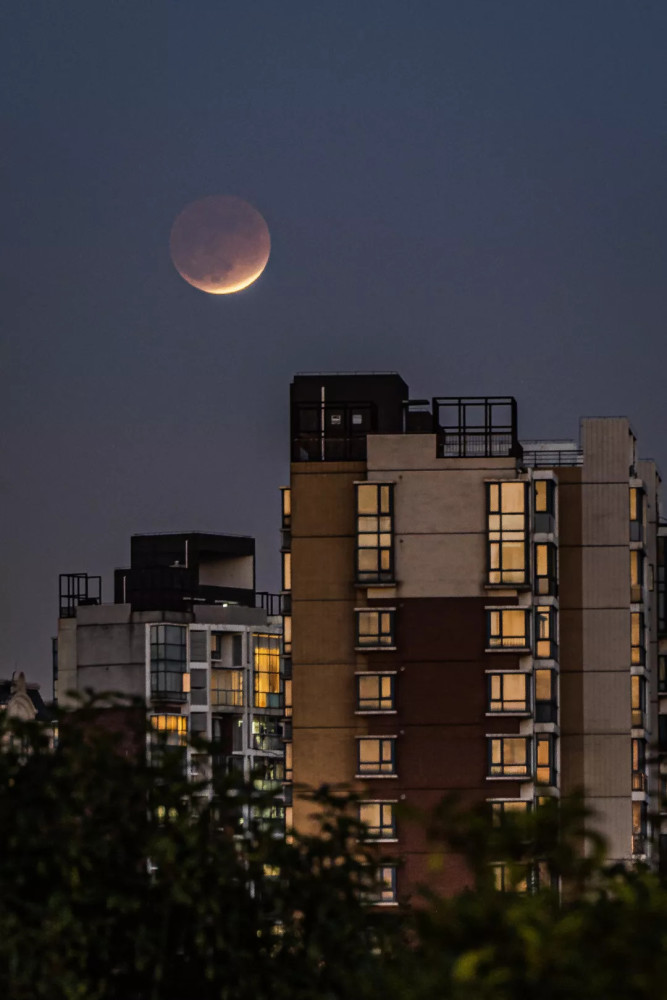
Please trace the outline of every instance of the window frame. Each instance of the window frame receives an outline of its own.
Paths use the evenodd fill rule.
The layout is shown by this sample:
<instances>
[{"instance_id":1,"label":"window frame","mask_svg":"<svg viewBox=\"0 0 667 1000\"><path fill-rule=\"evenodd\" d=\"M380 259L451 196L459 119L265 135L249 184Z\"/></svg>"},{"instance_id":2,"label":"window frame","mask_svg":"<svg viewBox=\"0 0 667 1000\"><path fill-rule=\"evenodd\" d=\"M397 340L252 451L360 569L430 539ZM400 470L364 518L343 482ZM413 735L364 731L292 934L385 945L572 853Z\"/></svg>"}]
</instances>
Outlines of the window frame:
<instances>
[{"instance_id":1,"label":"window frame","mask_svg":"<svg viewBox=\"0 0 667 1000\"><path fill-rule=\"evenodd\" d=\"M549 478L535 478L532 483L533 505L533 521L535 533L550 534L555 533L556 505L556 484L554 480ZM544 485L544 503L542 507L538 494L538 486Z\"/></svg>"},{"instance_id":2,"label":"window frame","mask_svg":"<svg viewBox=\"0 0 667 1000\"><path fill-rule=\"evenodd\" d=\"M534 659L556 660L558 656L558 613L556 607L550 604L534 606ZM548 624L548 635L541 635L542 626L546 620Z\"/></svg>"},{"instance_id":3,"label":"window frame","mask_svg":"<svg viewBox=\"0 0 667 1000\"><path fill-rule=\"evenodd\" d=\"M486 711L487 715L529 715L531 711L530 675L523 671L487 671L487 706ZM506 698L504 693L505 683L508 678L515 679L519 677L523 678L524 686L524 692L523 707L516 707L519 703L519 699ZM493 688L496 680L500 687L500 694L499 698L494 698ZM502 707L493 707L499 703Z\"/></svg>"},{"instance_id":4,"label":"window frame","mask_svg":"<svg viewBox=\"0 0 667 1000\"><path fill-rule=\"evenodd\" d=\"M642 542L644 534L644 519L645 495L643 487L639 486L630 486L629 491L629 536L631 542Z\"/></svg>"},{"instance_id":5,"label":"window frame","mask_svg":"<svg viewBox=\"0 0 667 1000\"><path fill-rule=\"evenodd\" d=\"M486 482L486 536L487 586L527 587L529 583L529 549L528 545L529 533L529 502L528 491L529 483L519 480L497 480ZM518 485L523 486L523 511L503 511L503 486ZM504 565L506 551L513 545L523 545L523 565L519 568ZM511 518L522 518L522 528L510 527L510 520L504 525L503 520ZM493 519L497 519L497 527L492 527Z\"/></svg>"},{"instance_id":6,"label":"window frame","mask_svg":"<svg viewBox=\"0 0 667 1000\"><path fill-rule=\"evenodd\" d=\"M645 563L644 551L640 548L630 548L630 602L634 604L638 604L643 602Z\"/></svg>"},{"instance_id":7,"label":"window frame","mask_svg":"<svg viewBox=\"0 0 667 1000\"><path fill-rule=\"evenodd\" d=\"M530 652L530 608L517 605L511 606L502 606L489 606L485 607L486 621L486 650L492 652ZM505 642L506 637L503 626L505 615L510 612L522 614L524 619L523 640L522 644ZM498 632L493 631L493 618L495 614L499 615L500 628ZM508 633L507 639L511 638Z\"/></svg>"},{"instance_id":8,"label":"window frame","mask_svg":"<svg viewBox=\"0 0 667 1000\"><path fill-rule=\"evenodd\" d=\"M375 842L393 842L398 839L397 834L396 811L397 800L377 799L363 799L358 802L358 822L366 826L366 833L365 840ZM369 807L380 806L378 825L374 825L362 818L362 810ZM389 822L385 822L385 808L389 812Z\"/></svg>"},{"instance_id":9,"label":"window frame","mask_svg":"<svg viewBox=\"0 0 667 1000\"><path fill-rule=\"evenodd\" d=\"M187 684L189 680L188 667L188 626L179 623L162 622L148 624L149 666L150 699L169 702L183 702L187 700ZM176 630L180 637L178 642L173 641ZM173 655L175 648L182 653L178 656ZM169 669L172 664L177 666ZM179 683L175 682L178 677Z\"/></svg>"},{"instance_id":10,"label":"window frame","mask_svg":"<svg viewBox=\"0 0 667 1000\"><path fill-rule=\"evenodd\" d=\"M533 682L534 714L536 722L545 723L557 723L558 719L558 675L555 669L547 667L538 667L536 666L533 673ZM538 698L538 674L549 674L550 696L548 699Z\"/></svg>"},{"instance_id":11,"label":"window frame","mask_svg":"<svg viewBox=\"0 0 667 1000\"><path fill-rule=\"evenodd\" d=\"M634 736L631 740L632 791L646 791L647 782L646 767L646 739Z\"/></svg>"},{"instance_id":12,"label":"window frame","mask_svg":"<svg viewBox=\"0 0 667 1000\"><path fill-rule=\"evenodd\" d=\"M387 714L396 712L396 671L357 671L355 675L355 714ZM372 705L362 704L361 691L361 681L373 678L378 679L378 698L374 700L378 704ZM389 681L390 694L384 695L381 691L385 679ZM382 702L389 699L389 704L385 706ZM367 697L366 701L373 701Z\"/></svg>"},{"instance_id":13,"label":"window frame","mask_svg":"<svg viewBox=\"0 0 667 1000\"><path fill-rule=\"evenodd\" d=\"M647 685L646 678L640 674L631 674L631 728L645 728L646 722L646 701Z\"/></svg>"},{"instance_id":14,"label":"window frame","mask_svg":"<svg viewBox=\"0 0 667 1000\"><path fill-rule=\"evenodd\" d=\"M536 733L534 741L535 752L534 775L535 783L551 787L557 787L558 780L557 759L557 736L553 733ZM548 759L546 763L540 762L540 749L543 747L548 748ZM546 781L540 773L541 771L546 772Z\"/></svg>"},{"instance_id":15,"label":"window frame","mask_svg":"<svg viewBox=\"0 0 667 1000\"><path fill-rule=\"evenodd\" d=\"M631 666L638 666L644 665L645 661L645 620L643 611L631 611ZM635 623L637 623L637 628L635 631Z\"/></svg>"},{"instance_id":16,"label":"window frame","mask_svg":"<svg viewBox=\"0 0 667 1000\"><path fill-rule=\"evenodd\" d=\"M558 597L558 548L553 542L535 542L533 547L534 571L533 589L535 594L540 597ZM538 573L538 565L540 561L540 550L545 550L546 566L546 573Z\"/></svg>"},{"instance_id":17,"label":"window frame","mask_svg":"<svg viewBox=\"0 0 667 1000\"><path fill-rule=\"evenodd\" d=\"M396 649L395 631L396 607L375 607L368 606L354 609L355 619L355 649L362 651ZM362 615L377 616L377 629L371 632L361 633ZM388 616L385 624L384 615Z\"/></svg>"},{"instance_id":18,"label":"window frame","mask_svg":"<svg viewBox=\"0 0 667 1000\"><path fill-rule=\"evenodd\" d=\"M501 780L505 779L520 780L530 780L532 776L532 739L530 735L525 736L516 734L487 735L487 778L491 780ZM523 770L511 771L507 768L517 768L523 765L505 761L505 747L510 742L523 742L525 749ZM499 762L494 762L494 744L498 744L501 750Z\"/></svg>"},{"instance_id":19,"label":"window frame","mask_svg":"<svg viewBox=\"0 0 667 1000\"><path fill-rule=\"evenodd\" d=\"M390 778L397 777L396 754L396 747L397 737L393 735L363 736L356 737L357 747L357 769L355 777L363 779L368 778ZM370 770L374 766L373 762L362 762L361 755L362 744L369 744L377 741L378 747L375 770Z\"/></svg>"},{"instance_id":20,"label":"window frame","mask_svg":"<svg viewBox=\"0 0 667 1000\"><path fill-rule=\"evenodd\" d=\"M355 483L355 582L361 586L395 583L395 560L394 545L395 523L394 482L383 482L365 481ZM365 490L374 490L376 495L375 506L375 513L360 512L360 498ZM360 555L362 553L376 553L375 568L360 568ZM382 544L383 537L389 535L389 544ZM371 521L376 525L364 523L362 528L362 523ZM360 544L363 539L367 544ZM386 520L388 524L382 524Z\"/></svg>"}]
</instances>

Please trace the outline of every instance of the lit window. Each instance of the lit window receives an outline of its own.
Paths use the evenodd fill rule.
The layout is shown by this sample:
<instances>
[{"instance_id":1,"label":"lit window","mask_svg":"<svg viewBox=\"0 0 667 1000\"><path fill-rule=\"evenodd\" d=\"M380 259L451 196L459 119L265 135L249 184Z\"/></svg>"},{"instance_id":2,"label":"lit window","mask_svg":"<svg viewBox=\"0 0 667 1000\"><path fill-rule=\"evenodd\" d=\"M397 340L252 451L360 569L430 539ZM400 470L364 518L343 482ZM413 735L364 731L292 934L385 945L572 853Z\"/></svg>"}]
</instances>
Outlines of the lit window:
<instances>
[{"instance_id":1,"label":"lit window","mask_svg":"<svg viewBox=\"0 0 667 1000\"><path fill-rule=\"evenodd\" d=\"M393 711L395 707L394 689L395 685L395 675L387 673L379 674L358 674L356 679L357 689L357 711Z\"/></svg>"},{"instance_id":2,"label":"lit window","mask_svg":"<svg viewBox=\"0 0 667 1000\"><path fill-rule=\"evenodd\" d=\"M504 817L508 814L526 814L529 810L532 804L529 800L519 799L510 799L506 800L499 800L490 802L492 819L494 826L498 826L502 824Z\"/></svg>"},{"instance_id":3,"label":"lit window","mask_svg":"<svg viewBox=\"0 0 667 1000\"><path fill-rule=\"evenodd\" d=\"M152 729L157 735L157 738L160 742L164 741L168 746L185 746L187 739L187 716L172 714L159 714L157 715L152 715L150 720Z\"/></svg>"},{"instance_id":4,"label":"lit window","mask_svg":"<svg viewBox=\"0 0 667 1000\"><path fill-rule=\"evenodd\" d=\"M556 771L556 738L553 734L536 735L536 762L535 777L537 782L548 785L553 786L557 784Z\"/></svg>"},{"instance_id":5,"label":"lit window","mask_svg":"<svg viewBox=\"0 0 667 1000\"><path fill-rule=\"evenodd\" d=\"M282 553L282 591L290 591L292 586L291 579L291 552L287 551Z\"/></svg>"},{"instance_id":6,"label":"lit window","mask_svg":"<svg viewBox=\"0 0 667 1000\"><path fill-rule=\"evenodd\" d=\"M538 668L534 672L535 695L535 721L540 722L557 722L558 707L557 702L557 689L556 674L554 670Z\"/></svg>"},{"instance_id":7,"label":"lit window","mask_svg":"<svg viewBox=\"0 0 667 1000\"><path fill-rule=\"evenodd\" d=\"M524 673L500 673L487 675L488 697L488 712L519 712L524 713L529 710L528 697L528 675Z\"/></svg>"},{"instance_id":8,"label":"lit window","mask_svg":"<svg viewBox=\"0 0 667 1000\"><path fill-rule=\"evenodd\" d=\"M645 654L644 647L644 617L642 612L631 612L631 665L640 665L644 663Z\"/></svg>"},{"instance_id":9,"label":"lit window","mask_svg":"<svg viewBox=\"0 0 667 1000\"><path fill-rule=\"evenodd\" d=\"M487 484L488 571L488 583L493 584L525 584L527 580L527 501L527 483L513 481Z\"/></svg>"},{"instance_id":10,"label":"lit window","mask_svg":"<svg viewBox=\"0 0 667 1000\"><path fill-rule=\"evenodd\" d=\"M395 609L357 609L355 613L356 617L356 646L364 648L381 648L394 646Z\"/></svg>"},{"instance_id":11,"label":"lit window","mask_svg":"<svg viewBox=\"0 0 667 1000\"><path fill-rule=\"evenodd\" d=\"M257 708L279 708L283 705L280 669L280 639L279 635L261 634L253 634L254 695L254 703Z\"/></svg>"},{"instance_id":12,"label":"lit window","mask_svg":"<svg viewBox=\"0 0 667 1000\"><path fill-rule=\"evenodd\" d=\"M283 616L283 651L286 656L292 655L292 617L287 615Z\"/></svg>"},{"instance_id":13,"label":"lit window","mask_svg":"<svg viewBox=\"0 0 667 1000\"><path fill-rule=\"evenodd\" d=\"M535 480L533 485L534 507L534 528L536 532L550 533L554 531L555 521L555 484L553 480Z\"/></svg>"},{"instance_id":14,"label":"lit window","mask_svg":"<svg viewBox=\"0 0 667 1000\"><path fill-rule=\"evenodd\" d=\"M551 606L537 606L535 610L535 657L542 659L557 659L557 645L556 641L557 627L557 610Z\"/></svg>"},{"instance_id":15,"label":"lit window","mask_svg":"<svg viewBox=\"0 0 667 1000\"><path fill-rule=\"evenodd\" d=\"M630 487L630 541L642 541L643 536L644 502L643 489L636 487Z\"/></svg>"},{"instance_id":16,"label":"lit window","mask_svg":"<svg viewBox=\"0 0 667 1000\"><path fill-rule=\"evenodd\" d=\"M631 696L632 716L631 723L633 727L644 727L645 723L646 689L646 682L644 678L639 676L633 675L631 678Z\"/></svg>"},{"instance_id":17,"label":"lit window","mask_svg":"<svg viewBox=\"0 0 667 1000\"><path fill-rule=\"evenodd\" d=\"M397 890L396 867L393 865L387 865L376 868L373 873L373 884L364 895L365 900L368 904L375 905L397 904Z\"/></svg>"},{"instance_id":18,"label":"lit window","mask_svg":"<svg viewBox=\"0 0 667 1000\"><path fill-rule=\"evenodd\" d=\"M494 649L524 649L528 647L528 610L523 608L487 609L487 635L488 647Z\"/></svg>"},{"instance_id":19,"label":"lit window","mask_svg":"<svg viewBox=\"0 0 667 1000\"><path fill-rule=\"evenodd\" d=\"M291 527L291 491L289 487L283 487L281 491L282 519L282 531L289 531Z\"/></svg>"},{"instance_id":20,"label":"lit window","mask_svg":"<svg viewBox=\"0 0 667 1000\"><path fill-rule=\"evenodd\" d=\"M557 566L557 550L554 544L548 543L539 543L534 546L535 554L535 593L540 596L557 596L558 589Z\"/></svg>"},{"instance_id":21,"label":"lit window","mask_svg":"<svg viewBox=\"0 0 667 1000\"><path fill-rule=\"evenodd\" d=\"M244 703L243 680L243 671L232 669L212 669L211 674L211 706L216 707L222 706L231 707L242 707Z\"/></svg>"},{"instance_id":22,"label":"lit window","mask_svg":"<svg viewBox=\"0 0 667 1000\"><path fill-rule=\"evenodd\" d=\"M630 570L631 602L637 603L642 601L643 593L644 560L642 551L633 548L630 552Z\"/></svg>"},{"instance_id":23,"label":"lit window","mask_svg":"<svg viewBox=\"0 0 667 1000\"><path fill-rule=\"evenodd\" d=\"M646 775L646 741L638 738L633 738L631 742L632 750L632 791L645 791L647 782Z\"/></svg>"},{"instance_id":24,"label":"lit window","mask_svg":"<svg viewBox=\"0 0 667 1000\"><path fill-rule=\"evenodd\" d=\"M492 864L495 888L499 892L505 892L528 893L530 883L529 874L529 866L525 864L517 865L510 865L503 862Z\"/></svg>"},{"instance_id":25,"label":"lit window","mask_svg":"<svg viewBox=\"0 0 667 1000\"><path fill-rule=\"evenodd\" d=\"M393 484L362 483L356 485L356 578L358 582L365 583L392 582L394 578L393 553Z\"/></svg>"},{"instance_id":26,"label":"lit window","mask_svg":"<svg viewBox=\"0 0 667 1000\"><path fill-rule=\"evenodd\" d=\"M153 697L164 698L165 700L180 701L185 700L183 677L187 669L187 628L183 626L160 624L150 626L151 693Z\"/></svg>"},{"instance_id":27,"label":"lit window","mask_svg":"<svg viewBox=\"0 0 667 1000\"><path fill-rule=\"evenodd\" d=\"M269 716L253 719L251 727L252 735L252 744L254 749L261 752L271 752L282 751L283 747L283 739L280 720Z\"/></svg>"},{"instance_id":28,"label":"lit window","mask_svg":"<svg viewBox=\"0 0 667 1000\"><path fill-rule=\"evenodd\" d=\"M359 820L366 828L367 836L374 839L396 839L395 803L384 801L370 801L359 803Z\"/></svg>"},{"instance_id":29,"label":"lit window","mask_svg":"<svg viewBox=\"0 0 667 1000\"><path fill-rule=\"evenodd\" d=\"M530 739L526 737L488 737L488 757L489 777L528 777L530 773Z\"/></svg>"},{"instance_id":30,"label":"lit window","mask_svg":"<svg viewBox=\"0 0 667 1000\"><path fill-rule=\"evenodd\" d=\"M638 801L632 802L632 851L633 855L644 855L646 851L647 827L647 806L646 802Z\"/></svg>"},{"instance_id":31,"label":"lit window","mask_svg":"<svg viewBox=\"0 0 667 1000\"><path fill-rule=\"evenodd\" d=\"M358 775L362 776L377 775L396 775L395 749L396 737L361 737L357 739L358 747Z\"/></svg>"}]
</instances>

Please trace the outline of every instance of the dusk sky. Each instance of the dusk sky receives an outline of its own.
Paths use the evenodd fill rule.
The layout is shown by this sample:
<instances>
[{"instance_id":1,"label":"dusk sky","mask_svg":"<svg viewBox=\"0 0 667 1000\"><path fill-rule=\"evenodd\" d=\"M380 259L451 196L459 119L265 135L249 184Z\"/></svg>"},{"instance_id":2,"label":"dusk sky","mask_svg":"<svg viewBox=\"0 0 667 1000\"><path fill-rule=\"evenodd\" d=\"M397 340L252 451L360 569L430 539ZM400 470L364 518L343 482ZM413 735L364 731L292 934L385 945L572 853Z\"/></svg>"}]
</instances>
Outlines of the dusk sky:
<instances>
[{"instance_id":1,"label":"dusk sky","mask_svg":"<svg viewBox=\"0 0 667 1000\"><path fill-rule=\"evenodd\" d=\"M295 371L400 371L414 396L503 394L517 396L521 437L577 437L580 415L628 415L643 453L667 469L665 421L667 279L667 3L663 0L336 0L252 0L232 5L219 0L9 0L0 10L3 211L1 228L3 463L1 677L21 668L50 695L50 638L57 630L59 572L103 574L105 600L112 600L112 568L128 564L131 533L196 530L256 535L260 589L279 589L279 487L288 482L288 392ZM271 230L272 254L263 276L245 291L229 296L210 296L186 284L169 261L169 232L186 203L211 194L239 195L261 211Z\"/></svg>"}]
</instances>

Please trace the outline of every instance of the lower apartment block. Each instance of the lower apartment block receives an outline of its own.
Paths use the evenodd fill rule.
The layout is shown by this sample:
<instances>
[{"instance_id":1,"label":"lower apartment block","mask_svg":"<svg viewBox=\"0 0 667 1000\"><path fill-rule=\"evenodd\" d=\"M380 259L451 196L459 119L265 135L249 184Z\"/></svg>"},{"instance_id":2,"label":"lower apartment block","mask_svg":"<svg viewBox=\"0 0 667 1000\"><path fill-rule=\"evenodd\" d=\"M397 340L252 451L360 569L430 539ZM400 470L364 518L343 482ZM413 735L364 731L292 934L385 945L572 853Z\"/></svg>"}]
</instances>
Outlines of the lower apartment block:
<instances>
[{"instance_id":1,"label":"lower apartment block","mask_svg":"<svg viewBox=\"0 0 667 1000\"><path fill-rule=\"evenodd\" d=\"M397 871L387 866L383 903L393 904L421 882L433 882L428 846L417 825L401 821L398 803L428 810L450 791L471 803L486 800L491 810L531 809L541 797L559 797L582 787L613 860L657 859L657 834L649 820L658 809L661 775L656 756L662 727L658 698L667 699L663 562L659 562L659 477L654 462L639 460L634 436L626 418L583 418L580 442L519 440L516 401L510 397L409 399L408 387L397 374L329 375L296 375L292 385L290 488L283 491L283 552L287 669L291 677L292 745L288 747L295 785L342 784L361 796L360 814L375 838L403 860ZM465 886L468 877L458 857L450 856L439 876L446 892ZM295 797L293 819L296 828L309 828L310 805Z\"/></svg>"},{"instance_id":2,"label":"lower apartment block","mask_svg":"<svg viewBox=\"0 0 667 1000\"><path fill-rule=\"evenodd\" d=\"M196 779L217 770L227 773L235 770L277 792L275 818L281 819L289 789L285 788L284 687L279 597L256 593L254 577L254 538L192 533L133 536L131 568L115 571L115 603L102 604L100 578L75 573L61 576L60 613L57 646L56 694L60 704L68 705L68 692L116 692L146 700L149 718L149 740L183 748L189 774ZM143 734L146 720L121 707L99 717L122 732ZM211 741L211 754L197 754L187 745L190 735Z\"/></svg>"}]
</instances>

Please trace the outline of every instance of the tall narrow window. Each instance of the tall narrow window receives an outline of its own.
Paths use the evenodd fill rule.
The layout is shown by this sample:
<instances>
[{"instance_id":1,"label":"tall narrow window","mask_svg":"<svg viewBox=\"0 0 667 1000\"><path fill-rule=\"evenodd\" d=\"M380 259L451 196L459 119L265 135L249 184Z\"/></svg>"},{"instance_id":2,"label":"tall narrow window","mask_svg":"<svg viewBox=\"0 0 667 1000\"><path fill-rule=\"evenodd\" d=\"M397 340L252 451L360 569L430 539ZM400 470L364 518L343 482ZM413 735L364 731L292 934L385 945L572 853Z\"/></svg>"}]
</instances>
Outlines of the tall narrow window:
<instances>
[{"instance_id":1,"label":"tall narrow window","mask_svg":"<svg viewBox=\"0 0 667 1000\"><path fill-rule=\"evenodd\" d=\"M489 584L507 584L519 585L527 583L527 483L512 481L487 484L488 580Z\"/></svg>"},{"instance_id":2,"label":"tall narrow window","mask_svg":"<svg viewBox=\"0 0 667 1000\"><path fill-rule=\"evenodd\" d=\"M554 670L538 668L534 672L535 694L535 722L557 722L557 689L556 674Z\"/></svg>"},{"instance_id":3,"label":"tall narrow window","mask_svg":"<svg viewBox=\"0 0 667 1000\"><path fill-rule=\"evenodd\" d=\"M643 541L644 500L643 489L636 487L630 487L630 541Z\"/></svg>"},{"instance_id":4,"label":"tall narrow window","mask_svg":"<svg viewBox=\"0 0 667 1000\"><path fill-rule=\"evenodd\" d=\"M646 690L646 682L645 678L635 675L631 676L631 695L632 717L631 721L632 727L645 727Z\"/></svg>"},{"instance_id":5,"label":"tall narrow window","mask_svg":"<svg viewBox=\"0 0 667 1000\"><path fill-rule=\"evenodd\" d=\"M356 617L356 644L358 648L379 649L393 647L395 643L395 609L356 609L355 613Z\"/></svg>"},{"instance_id":6,"label":"tall narrow window","mask_svg":"<svg viewBox=\"0 0 667 1000\"><path fill-rule=\"evenodd\" d=\"M394 578L393 541L393 484L375 483L360 483L356 487L357 544L356 549L356 580L361 583L381 583L392 582Z\"/></svg>"},{"instance_id":7,"label":"tall narrow window","mask_svg":"<svg viewBox=\"0 0 667 1000\"><path fill-rule=\"evenodd\" d=\"M646 853L647 823L647 806L646 802L638 801L632 802L632 851L633 855L642 855Z\"/></svg>"},{"instance_id":8,"label":"tall narrow window","mask_svg":"<svg viewBox=\"0 0 667 1000\"><path fill-rule=\"evenodd\" d=\"M530 739L526 737L505 737L488 737L488 773L490 777L528 777L530 773Z\"/></svg>"},{"instance_id":9,"label":"tall narrow window","mask_svg":"<svg viewBox=\"0 0 667 1000\"><path fill-rule=\"evenodd\" d=\"M528 675L524 673L495 673L487 675L487 711L503 713L524 713L529 712Z\"/></svg>"},{"instance_id":10,"label":"tall narrow window","mask_svg":"<svg viewBox=\"0 0 667 1000\"><path fill-rule=\"evenodd\" d=\"M176 701L185 701L185 688L184 679L187 667L187 628L183 626L163 624L150 626L150 649L151 693L153 697Z\"/></svg>"},{"instance_id":11,"label":"tall narrow window","mask_svg":"<svg viewBox=\"0 0 667 1000\"><path fill-rule=\"evenodd\" d=\"M553 606L545 605L535 607L535 657L542 659L557 659L557 611Z\"/></svg>"},{"instance_id":12,"label":"tall narrow window","mask_svg":"<svg viewBox=\"0 0 667 1000\"><path fill-rule=\"evenodd\" d=\"M524 649L529 647L528 618L528 610L523 608L500 609L487 609L487 635L488 649Z\"/></svg>"},{"instance_id":13,"label":"tall narrow window","mask_svg":"<svg viewBox=\"0 0 667 1000\"><path fill-rule=\"evenodd\" d=\"M534 546L535 562L535 593L540 596L557 596L558 589L557 560L557 550L554 544L548 543L539 543Z\"/></svg>"},{"instance_id":14,"label":"tall narrow window","mask_svg":"<svg viewBox=\"0 0 667 1000\"><path fill-rule=\"evenodd\" d=\"M286 551L282 553L282 591L290 591L292 586L291 577L291 551Z\"/></svg>"},{"instance_id":15,"label":"tall narrow window","mask_svg":"<svg viewBox=\"0 0 667 1000\"><path fill-rule=\"evenodd\" d=\"M535 778L538 783L553 786L557 784L556 769L556 737L551 734L541 734L536 737L536 757Z\"/></svg>"},{"instance_id":16,"label":"tall narrow window","mask_svg":"<svg viewBox=\"0 0 667 1000\"><path fill-rule=\"evenodd\" d=\"M555 526L555 484L553 480L535 480L533 484L534 510L534 528L536 532L553 533Z\"/></svg>"},{"instance_id":17,"label":"tall narrow window","mask_svg":"<svg viewBox=\"0 0 667 1000\"><path fill-rule=\"evenodd\" d=\"M646 741L638 738L633 738L631 742L632 746L632 791L646 791Z\"/></svg>"},{"instance_id":18,"label":"tall narrow window","mask_svg":"<svg viewBox=\"0 0 667 1000\"><path fill-rule=\"evenodd\" d=\"M283 618L283 651L285 656L290 656L292 652L292 619L291 615L285 615Z\"/></svg>"},{"instance_id":19,"label":"tall narrow window","mask_svg":"<svg viewBox=\"0 0 667 1000\"><path fill-rule=\"evenodd\" d=\"M280 669L280 639L279 635L263 634L254 634L253 639L254 690L254 703L257 708L279 708L283 705Z\"/></svg>"},{"instance_id":20,"label":"tall narrow window","mask_svg":"<svg viewBox=\"0 0 667 1000\"><path fill-rule=\"evenodd\" d=\"M282 531L289 531L291 527L291 491L289 487L283 487L281 491L282 521Z\"/></svg>"},{"instance_id":21,"label":"tall narrow window","mask_svg":"<svg viewBox=\"0 0 667 1000\"><path fill-rule=\"evenodd\" d=\"M645 660L644 637L644 617L642 612L631 612L631 665L639 665L643 664Z\"/></svg>"},{"instance_id":22,"label":"tall narrow window","mask_svg":"<svg viewBox=\"0 0 667 1000\"><path fill-rule=\"evenodd\" d=\"M642 551L638 549L630 549L630 565L631 603L638 603L642 601L643 596L644 558Z\"/></svg>"},{"instance_id":23,"label":"tall narrow window","mask_svg":"<svg viewBox=\"0 0 667 1000\"><path fill-rule=\"evenodd\" d=\"M658 692L662 694L667 693L667 656L662 655L658 657Z\"/></svg>"}]
</instances>

